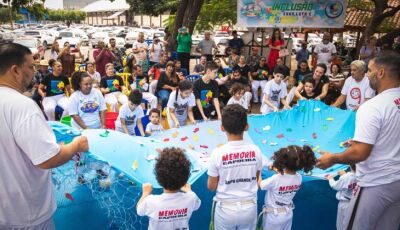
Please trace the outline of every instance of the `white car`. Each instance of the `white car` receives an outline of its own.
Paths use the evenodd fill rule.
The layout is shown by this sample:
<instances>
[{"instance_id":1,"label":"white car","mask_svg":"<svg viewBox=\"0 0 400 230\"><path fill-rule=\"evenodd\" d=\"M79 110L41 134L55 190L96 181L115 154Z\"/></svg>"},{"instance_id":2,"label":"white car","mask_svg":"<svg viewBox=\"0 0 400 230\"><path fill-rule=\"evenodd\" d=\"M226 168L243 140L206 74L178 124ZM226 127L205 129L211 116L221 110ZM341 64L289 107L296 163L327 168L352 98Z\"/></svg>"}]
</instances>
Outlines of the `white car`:
<instances>
[{"instance_id":1,"label":"white car","mask_svg":"<svg viewBox=\"0 0 400 230\"><path fill-rule=\"evenodd\" d=\"M33 54L35 54L39 52L40 41L36 38L34 37L20 37L22 38L18 38L13 41L15 43L28 47L32 53Z\"/></svg>"},{"instance_id":2,"label":"white car","mask_svg":"<svg viewBox=\"0 0 400 230\"><path fill-rule=\"evenodd\" d=\"M99 41L103 41L105 42L106 40L108 44L109 35L108 32L94 32L96 33L92 34L91 38L91 42L92 48L95 48L98 44Z\"/></svg>"},{"instance_id":3,"label":"white car","mask_svg":"<svg viewBox=\"0 0 400 230\"><path fill-rule=\"evenodd\" d=\"M125 38L125 42L128 46L132 47L132 46L137 40L139 32L137 31L132 31L128 33Z\"/></svg>"},{"instance_id":4,"label":"white car","mask_svg":"<svg viewBox=\"0 0 400 230\"><path fill-rule=\"evenodd\" d=\"M216 31L213 37L214 40L216 44L221 43L219 42L223 39L232 39L233 37L229 35L230 34L225 31Z\"/></svg>"},{"instance_id":5,"label":"white car","mask_svg":"<svg viewBox=\"0 0 400 230\"><path fill-rule=\"evenodd\" d=\"M55 40L56 36L54 36L46 31L42 30L27 30L24 32L24 36L31 36L36 38L39 39L40 43L44 46L45 50L48 46L48 45L52 45L54 40Z\"/></svg>"},{"instance_id":6,"label":"white car","mask_svg":"<svg viewBox=\"0 0 400 230\"><path fill-rule=\"evenodd\" d=\"M65 30L67 31L61 31L59 34L59 39L57 40L61 49L64 45L64 43L68 42L72 48L78 46L76 45L82 42L83 40L80 34L74 33L76 32L69 30Z\"/></svg>"}]
</instances>

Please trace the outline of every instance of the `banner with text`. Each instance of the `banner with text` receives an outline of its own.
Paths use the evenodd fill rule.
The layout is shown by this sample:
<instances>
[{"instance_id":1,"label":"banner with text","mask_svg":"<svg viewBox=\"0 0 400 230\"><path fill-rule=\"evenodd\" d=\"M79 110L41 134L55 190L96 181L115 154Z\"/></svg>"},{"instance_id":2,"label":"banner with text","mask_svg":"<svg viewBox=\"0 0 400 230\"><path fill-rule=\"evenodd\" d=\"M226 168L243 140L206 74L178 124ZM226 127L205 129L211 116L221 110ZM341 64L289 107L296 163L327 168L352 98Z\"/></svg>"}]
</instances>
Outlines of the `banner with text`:
<instances>
[{"instance_id":1,"label":"banner with text","mask_svg":"<svg viewBox=\"0 0 400 230\"><path fill-rule=\"evenodd\" d=\"M347 0L312 0L308 1L300 0L238 0L238 7L237 12L238 20L238 26L243 27L263 27L267 28L276 27L290 27L323 28L343 28L347 6Z\"/></svg>"}]
</instances>

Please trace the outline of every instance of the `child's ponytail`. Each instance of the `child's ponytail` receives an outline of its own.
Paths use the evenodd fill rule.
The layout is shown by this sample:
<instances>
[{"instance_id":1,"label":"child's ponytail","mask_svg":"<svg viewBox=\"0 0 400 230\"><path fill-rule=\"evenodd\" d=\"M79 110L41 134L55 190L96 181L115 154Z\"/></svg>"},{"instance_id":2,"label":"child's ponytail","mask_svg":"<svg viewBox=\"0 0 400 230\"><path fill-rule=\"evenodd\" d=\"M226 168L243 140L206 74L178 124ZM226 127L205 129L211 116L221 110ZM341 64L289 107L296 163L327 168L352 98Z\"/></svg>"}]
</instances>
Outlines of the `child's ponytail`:
<instances>
[{"instance_id":1,"label":"child's ponytail","mask_svg":"<svg viewBox=\"0 0 400 230\"><path fill-rule=\"evenodd\" d=\"M317 162L317 160L313 151L310 146L306 145L299 151L299 157L301 164L300 168L301 167L305 173L309 173L314 167Z\"/></svg>"},{"instance_id":2,"label":"child's ponytail","mask_svg":"<svg viewBox=\"0 0 400 230\"><path fill-rule=\"evenodd\" d=\"M302 170L306 173L310 172L314 167L317 161L314 154L312 150L309 146L305 146L301 147L296 145L291 145L285 148L282 148L275 152L272 158L273 162L273 166L279 173L283 174L285 169L293 171L297 171Z\"/></svg>"}]
</instances>

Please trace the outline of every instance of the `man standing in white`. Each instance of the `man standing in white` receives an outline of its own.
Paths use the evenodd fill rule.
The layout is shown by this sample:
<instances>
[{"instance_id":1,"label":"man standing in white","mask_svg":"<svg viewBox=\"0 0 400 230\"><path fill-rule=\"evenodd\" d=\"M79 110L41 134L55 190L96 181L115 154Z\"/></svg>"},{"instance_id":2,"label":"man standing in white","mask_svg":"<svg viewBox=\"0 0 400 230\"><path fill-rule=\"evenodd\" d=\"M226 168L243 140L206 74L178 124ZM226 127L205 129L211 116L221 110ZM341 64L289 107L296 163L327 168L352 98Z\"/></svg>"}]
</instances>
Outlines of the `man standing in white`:
<instances>
[{"instance_id":1,"label":"man standing in white","mask_svg":"<svg viewBox=\"0 0 400 230\"><path fill-rule=\"evenodd\" d=\"M370 86L377 91L377 95L360 106L356 116L356 126L353 141L350 147L342 153L336 154L321 152L322 156L319 158L318 167L325 169L335 164L350 164L357 163L356 175L358 187L351 200L345 217L344 226L348 226L347 229L359 230L380 229L398 229L400 222L400 145L399 137L400 123L400 54L387 52L378 55L369 62L367 75L370 81Z\"/></svg>"},{"instance_id":2,"label":"man standing in white","mask_svg":"<svg viewBox=\"0 0 400 230\"><path fill-rule=\"evenodd\" d=\"M31 82L35 71L33 57L31 51L24 46L13 43L0 44L0 92L0 122L1 126L0 145L1 152L0 157L0 229L5 230L17 229L42 230L55 229L52 216L56 209L56 204L53 196L51 174L49 169L57 167L69 161L76 153L89 150L86 137L77 137L69 145L57 145L55 136L46 121L41 110L34 101L22 94Z\"/></svg>"},{"instance_id":3,"label":"man standing in white","mask_svg":"<svg viewBox=\"0 0 400 230\"><path fill-rule=\"evenodd\" d=\"M328 32L324 32L322 42L316 45L314 51L314 55L317 59L317 63L323 63L327 65L327 74L331 73L330 72L330 66L332 61L336 56L337 53L335 45L332 44L331 40L331 36Z\"/></svg>"},{"instance_id":4,"label":"man standing in white","mask_svg":"<svg viewBox=\"0 0 400 230\"><path fill-rule=\"evenodd\" d=\"M228 142L224 145L215 149L212 153L208 170L208 189L212 191L217 190L214 199L215 211L212 215L214 220L214 230L220 230L230 229L253 230L256 228L257 216L257 199L258 181L262 167L263 160L261 150L253 144L245 142L243 138L244 131L248 131L247 115L246 110L241 106L237 104L225 106L222 115L222 121L221 130L226 132Z\"/></svg>"},{"instance_id":5,"label":"man standing in white","mask_svg":"<svg viewBox=\"0 0 400 230\"><path fill-rule=\"evenodd\" d=\"M349 110L357 111L360 105L374 96L375 96L375 91L370 86L369 80L365 75L366 66L364 62L360 60L356 60L351 63L351 77L347 78L341 92L341 94L336 101L332 106L336 107L340 107L346 101L346 108Z\"/></svg>"}]
</instances>

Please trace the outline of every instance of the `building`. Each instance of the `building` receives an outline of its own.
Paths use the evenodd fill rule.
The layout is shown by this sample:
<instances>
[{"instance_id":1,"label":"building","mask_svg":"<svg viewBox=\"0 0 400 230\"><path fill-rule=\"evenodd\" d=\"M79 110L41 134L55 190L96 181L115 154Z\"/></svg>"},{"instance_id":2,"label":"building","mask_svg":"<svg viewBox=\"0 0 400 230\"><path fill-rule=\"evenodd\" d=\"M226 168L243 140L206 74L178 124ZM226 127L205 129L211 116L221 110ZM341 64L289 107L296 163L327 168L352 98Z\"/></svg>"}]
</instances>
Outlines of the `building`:
<instances>
[{"instance_id":1,"label":"building","mask_svg":"<svg viewBox=\"0 0 400 230\"><path fill-rule=\"evenodd\" d=\"M96 0L63 0L63 9L70 10L78 10L82 9L86 6L92 3L98 1Z\"/></svg>"}]
</instances>

